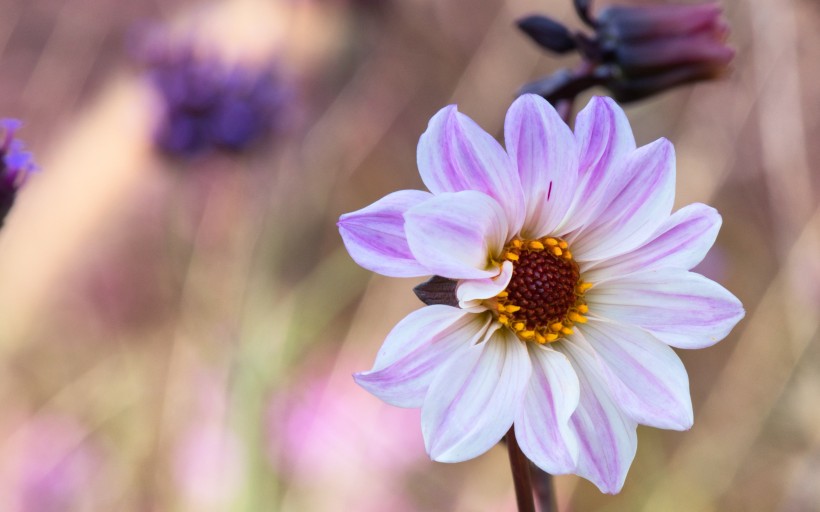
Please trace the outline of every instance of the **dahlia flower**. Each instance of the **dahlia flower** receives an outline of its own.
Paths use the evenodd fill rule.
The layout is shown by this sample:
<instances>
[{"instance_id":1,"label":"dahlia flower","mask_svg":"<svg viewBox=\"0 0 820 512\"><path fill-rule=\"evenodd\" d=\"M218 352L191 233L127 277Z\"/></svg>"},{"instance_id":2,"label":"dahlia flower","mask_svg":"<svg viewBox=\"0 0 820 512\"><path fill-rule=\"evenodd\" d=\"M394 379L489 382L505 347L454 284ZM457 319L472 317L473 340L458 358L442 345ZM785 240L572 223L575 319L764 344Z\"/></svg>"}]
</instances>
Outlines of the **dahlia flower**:
<instances>
[{"instance_id":1,"label":"dahlia flower","mask_svg":"<svg viewBox=\"0 0 820 512\"><path fill-rule=\"evenodd\" d=\"M388 335L371 370L353 376L361 386L386 402L401 407L421 407L421 429L429 456L439 462L460 462L480 455L497 443L511 427L525 456L551 474L577 473L610 494L620 491L637 449L637 424L684 431L693 425L693 413L686 370L672 348L704 348L720 341L745 314L740 301L720 285L690 270L702 259L715 240L722 219L712 207L694 203L672 213L675 185L675 159L672 144L664 138L638 148L624 112L611 99L596 97L578 114L574 134L548 102L533 94L517 98L505 116L505 148L452 105L435 114L418 144L419 174L429 191L397 191L356 212L341 215L338 225L347 250L359 266L392 277L439 276L457 281L458 307L431 304L406 316Z\"/></svg>"}]
</instances>

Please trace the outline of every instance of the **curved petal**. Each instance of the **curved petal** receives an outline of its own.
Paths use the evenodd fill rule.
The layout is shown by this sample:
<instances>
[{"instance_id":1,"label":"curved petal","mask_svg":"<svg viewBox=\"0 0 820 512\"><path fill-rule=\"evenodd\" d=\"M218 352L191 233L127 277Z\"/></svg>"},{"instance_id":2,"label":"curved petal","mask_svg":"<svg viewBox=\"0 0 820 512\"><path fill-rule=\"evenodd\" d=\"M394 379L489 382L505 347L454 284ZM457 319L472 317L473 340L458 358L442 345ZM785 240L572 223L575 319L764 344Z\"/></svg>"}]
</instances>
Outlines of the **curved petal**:
<instances>
[{"instance_id":1,"label":"curved petal","mask_svg":"<svg viewBox=\"0 0 820 512\"><path fill-rule=\"evenodd\" d=\"M622 276L641 271L669 267L673 267L688 270L700 263L714 243L721 225L722 218L714 208L696 202L682 208L669 217L650 240L637 249L603 262L591 270L585 272L585 279L591 282L598 282L608 278Z\"/></svg>"},{"instance_id":2,"label":"curved petal","mask_svg":"<svg viewBox=\"0 0 820 512\"><path fill-rule=\"evenodd\" d=\"M467 349L481 339L487 330L491 319L490 315L477 315L449 306L435 305L425 307L410 314L397 324L387 337L377 357L372 370L355 374L354 378L359 385L389 404L401 407L421 407L429 386L437 372L444 366L454 352Z\"/></svg>"},{"instance_id":3,"label":"curved petal","mask_svg":"<svg viewBox=\"0 0 820 512\"><path fill-rule=\"evenodd\" d=\"M508 110L505 122L505 144L511 160L516 167L521 180L526 206L526 216L522 231L523 238L539 238L552 232L563 220L574 197L578 174L578 149L574 135L552 106L542 97L530 93L519 97Z\"/></svg>"},{"instance_id":4,"label":"curved petal","mask_svg":"<svg viewBox=\"0 0 820 512\"><path fill-rule=\"evenodd\" d=\"M468 117L458 112L456 105L451 105L442 109L430 120L427 130L421 136L417 150L417 158L420 175L427 188L435 194L473 190L482 192L494 198L506 213L509 231L514 234L519 231L524 219L524 204L520 181L507 155L499 143Z\"/></svg>"},{"instance_id":5,"label":"curved petal","mask_svg":"<svg viewBox=\"0 0 820 512\"><path fill-rule=\"evenodd\" d=\"M604 208L597 213L573 240L573 251L580 259L591 260L604 259L629 251L648 239L670 215L674 200L675 186L675 157L673 145L667 139L660 139L634 151L616 171L607 191L607 196L599 198Z\"/></svg>"},{"instance_id":6,"label":"curved petal","mask_svg":"<svg viewBox=\"0 0 820 512\"><path fill-rule=\"evenodd\" d=\"M708 347L723 339L745 314L743 307L739 300L722 286L696 273L675 269L665 269L660 271L651 271L638 273L601 283L590 290L587 297L591 312L600 317L639 326L647 330L660 340L674 347L690 349Z\"/></svg>"},{"instance_id":7,"label":"curved petal","mask_svg":"<svg viewBox=\"0 0 820 512\"><path fill-rule=\"evenodd\" d=\"M564 474L573 472L577 464L579 450L577 437L570 425L570 419L578 404L580 391L578 377L566 356L550 347L527 343L533 366L533 371L523 405L519 410L514 423L516 438L523 452L532 462L550 474Z\"/></svg>"},{"instance_id":8,"label":"curved petal","mask_svg":"<svg viewBox=\"0 0 820 512\"><path fill-rule=\"evenodd\" d=\"M578 146L579 156L577 191L565 221L561 227L563 233L571 231L585 224L590 217L597 213L593 206L599 203L606 194L618 166L622 164L622 160L636 149L636 143L627 117L619 105L611 98L594 96L586 107L577 114L575 126L575 135Z\"/></svg>"},{"instance_id":9,"label":"curved petal","mask_svg":"<svg viewBox=\"0 0 820 512\"><path fill-rule=\"evenodd\" d=\"M511 426L523 399L532 370L532 366L526 347L509 329L502 328L495 331L487 341L460 353L458 358L452 358L434 378L422 407L422 431L427 451L432 459L441 462L459 462L473 458L483 453L499 442Z\"/></svg>"},{"instance_id":10,"label":"curved petal","mask_svg":"<svg viewBox=\"0 0 820 512\"><path fill-rule=\"evenodd\" d=\"M627 416L614 401L602 373L602 366L594 351L581 337L575 336L570 340L559 343L555 348L567 356L577 373L580 385L580 395L579 404L570 422L579 440L579 452L578 463L575 473L593 482L602 492L614 494L620 491L637 450L636 422Z\"/></svg>"},{"instance_id":11,"label":"curved petal","mask_svg":"<svg viewBox=\"0 0 820 512\"><path fill-rule=\"evenodd\" d=\"M456 290L456 295L459 301L459 307L473 311L479 308L482 310L486 309L481 304L482 300L494 297L506 289L512 277L513 271L513 264L509 261L505 261L502 265L500 274L492 278L468 280L460 282Z\"/></svg>"},{"instance_id":12,"label":"curved petal","mask_svg":"<svg viewBox=\"0 0 820 512\"><path fill-rule=\"evenodd\" d=\"M405 214L405 230L409 246L416 260L436 275L453 279L473 279L490 278L499 274L499 267L490 260L499 255L507 239L507 225L504 213L494 199L482 193L474 191L440 194L408 210Z\"/></svg>"},{"instance_id":13,"label":"curved petal","mask_svg":"<svg viewBox=\"0 0 820 512\"><path fill-rule=\"evenodd\" d=\"M388 195L363 209L342 215L337 224L345 246L354 261L364 268L380 274L392 277L417 277L431 274L426 268L416 261L407 243L404 228L404 213L410 208L419 204L432 197L431 193L414 190L403 190Z\"/></svg>"},{"instance_id":14,"label":"curved petal","mask_svg":"<svg viewBox=\"0 0 820 512\"><path fill-rule=\"evenodd\" d=\"M604 363L608 382L614 399L631 418L639 423L659 428L679 430L688 430L693 425L693 413L687 372L679 358L671 348L638 327L629 327L614 323L591 319L589 323L579 328L583 336Z\"/></svg>"}]
</instances>

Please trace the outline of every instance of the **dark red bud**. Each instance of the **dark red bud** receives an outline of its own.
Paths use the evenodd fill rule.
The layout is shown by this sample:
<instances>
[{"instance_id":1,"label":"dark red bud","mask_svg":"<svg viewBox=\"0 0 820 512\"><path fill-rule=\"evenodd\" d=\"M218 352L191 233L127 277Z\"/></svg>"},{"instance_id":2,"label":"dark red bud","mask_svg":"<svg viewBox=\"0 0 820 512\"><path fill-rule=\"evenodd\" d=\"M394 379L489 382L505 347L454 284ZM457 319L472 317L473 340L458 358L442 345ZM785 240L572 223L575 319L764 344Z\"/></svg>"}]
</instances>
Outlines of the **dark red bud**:
<instances>
[{"instance_id":1,"label":"dark red bud","mask_svg":"<svg viewBox=\"0 0 820 512\"><path fill-rule=\"evenodd\" d=\"M722 11L718 3L709 3L686 5L662 5L635 7L617 6L608 7L601 12L597 18L600 35L605 38L613 38L619 41L631 41L655 38L665 38L678 36L709 29L719 22Z\"/></svg>"},{"instance_id":2,"label":"dark red bud","mask_svg":"<svg viewBox=\"0 0 820 512\"><path fill-rule=\"evenodd\" d=\"M534 15L520 19L517 23L518 27L538 44L543 47L556 53L563 54L574 50L577 46L576 42L569 30L563 25L545 16Z\"/></svg>"}]
</instances>

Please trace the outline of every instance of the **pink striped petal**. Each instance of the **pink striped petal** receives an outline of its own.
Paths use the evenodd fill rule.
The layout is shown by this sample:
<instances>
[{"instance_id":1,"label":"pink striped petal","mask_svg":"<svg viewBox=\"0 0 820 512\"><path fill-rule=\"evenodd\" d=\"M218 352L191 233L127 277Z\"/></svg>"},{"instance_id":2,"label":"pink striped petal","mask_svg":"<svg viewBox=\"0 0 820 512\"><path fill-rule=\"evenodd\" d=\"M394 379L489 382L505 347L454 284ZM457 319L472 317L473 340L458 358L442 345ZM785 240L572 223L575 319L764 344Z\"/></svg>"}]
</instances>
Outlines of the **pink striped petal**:
<instances>
[{"instance_id":1,"label":"pink striped petal","mask_svg":"<svg viewBox=\"0 0 820 512\"><path fill-rule=\"evenodd\" d=\"M519 410L514 423L516 439L525 455L534 463L549 474L564 474L573 472L577 464L579 451L577 437L570 425L570 419L578 404L580 391L578 378L572 366L565 355L549 347L527 343L533 366L533 371L523 405Z\"/></svg>"},{"instance_id":2,"label":"pink striped petal","mask_svg":"<svg viewBox=\"0 0 820 512\"><path fill-rule=\"evenodd\" d=\"M508 236L505 214L494 199L480 192L472 191L440 194L408 210L405 214L405 230L409 246L416 260L433 274L454 279L478 279L495 277L501 269L490 260L499 256Z\"/></svg>"},{"instance_id":3,"label":"pink striped petal","mask_svg":"<svg viewBox=\"0 0 820 512\"><path fill-rule=\"evenodd\" d=\"M608 187L606 196L600 198L603 208L581 230L579 235L573 237L573 251L579 259L588 260L604 259L629 251L646 241L670 215L674 200L675 186L675 158L673 145L667 139L660 139L636 150L625 159L623 166L614 171L614 178Z\"/></svg>"},{"instance_id":4,"label":"pink striped petal","mask_svg":"<svg viewBox=\"0 0 820 512\"><path fill-rule=\"evenodd\" d=\"M580 385L580 397L579 404L571 420L571 424L576 433L579 443L578 465L574 473L593 482L604 493L615 494L621 490L637 449L636 423L623 412L614 400L607 383L602 377L602 364L591 347L581 338L576 336L571 340L561 343L555 348L567 356L577 373Z\"/></svg>"},{"instance_id":5,"label":"pink striped petal","mask_svg":"<svg viewBox=\"0 0 820 512\"><path fill-rule=\"evenodd\" d=\"M429 386L437 372L441 370L452 356L460 350L464 351L483 338L491 319L489 315L477 315L450 306L434 305L425 307L410 314L397 324L387 337L377 357L372 370L353 375L356 382L368 391L389 404L401 407L421 407Z\"/></svg>"},{"instance_id":6,"label":"pink striped petal","mask_svg":"<svg viewBox=\"0 0 820 512\"><path fill-rule=\"evenodd\" d=\"M422 431L427 451L432 459L441 462L459 462L473 458L485 452L499 442L511 426L525 394L532 370L532 366L526 347L510 330L503 328L495 331L487 341L472 347L467 352L459 352L459 357L451 359L434 378L422 408Z\"/></svg>"},{"instance_id":7,"label":"pink striped petal","mask_svg":"<svg viewBox=\"0 0 820 512\"><path fill-rule=\"evenodd\" d=\"M587 295L590 311L597 316L622 323L640 326L665 343L674 347L691 349L708 347L722 340L745 314L743 307L739 300L722 286L696 273L675 269L665 269L661 271L652 271L637 273L618 279L612 279L592 288Z\"/></svg>"},{"instance_id":8,"label":"pink striped petal","mask_svg":"<svg viewBox=\"0 0 820 512\"><path fill-rule=\"evenodd\" d=\"M576 229L583 225L598 212L595 207L606 196L611 182L617 174L617 169L625 158L636 149L635 140L627 117L619 105L609 97L593 97L585 108L577 114L575 126L575 135L579 150L579 159L577 191L561 231L565 233Z\"/></svg>"},{"instance_id":9,"label":"pink striped petal","mask_svg":"<svg viewBox=\"0 0 820 512\"><path fill-rule=\"evenodd\" d=\"M574 135L552 106L540 96L526 94L518 98L508 110L505 122L505 145L520 177L526 204L526 216L522 232L523 238L539 238L551 233L563 220L574 197L578 174L578 149Z\"/></svg>"},{"instance_id":10,"label":"pink striped petal","mask_svg":"<svg viewBox=\"0 0 820 512\"><path fill-rule=\"evenodd\" d=\"M693 413L687 373L681 361L671 348L638 327L628 327L616 323L598 321L591 319L589 323L579 328L582 335L604 363L605 375L614 399L627 414L638 423L664 429L687 430L693 425Z\"/></svg>"},{"instance_id":11,"label":"pink striped petal","mask_svg":"<svg viewBox=\"0 0 820 512\"><path fill-rule=\"evenodd\" d=\"M696 203L682 208L669 217L650 240L637 249L603 262L591 270L585 272L585 279L591 282L598 282L609 278L622 276L641 271L669 267L673 267L688 270L700 263L714 243L721 225L721 217L715 209L704 204Z\"/></svg>"},{"instance_id":12,"label":"pink striped petal","mask_svg":"<svg viewBox=\"0 0 820 512\"><path fill-rule=\"evenodd\" d=\"M508 156L498 142L468 117L458 112L455 104L441 109L430 121L427 129L420 139L417 151L417 158L420 175L427 188L435 194L468 190L480 191L494 198L505 212L509 231L514 233L519 231L524 219L524 201L519 178Z\"/></svg>"},{"instance_id":13,"label":"pink striped petal","mask_svg":"<svg viewBox=\"0 0 820 512\"><path fill-rule=\"evenodd\" d=\"M407 243L404 228L404 213L410 208L419 204L432 197L431 193L415 190L403 190L388 195L363 209L342 215L337 224L345 246L355 262L368 270L391 277L417 277L431 274L426 268L416 261Z\"/></svg>"}]
</instances>

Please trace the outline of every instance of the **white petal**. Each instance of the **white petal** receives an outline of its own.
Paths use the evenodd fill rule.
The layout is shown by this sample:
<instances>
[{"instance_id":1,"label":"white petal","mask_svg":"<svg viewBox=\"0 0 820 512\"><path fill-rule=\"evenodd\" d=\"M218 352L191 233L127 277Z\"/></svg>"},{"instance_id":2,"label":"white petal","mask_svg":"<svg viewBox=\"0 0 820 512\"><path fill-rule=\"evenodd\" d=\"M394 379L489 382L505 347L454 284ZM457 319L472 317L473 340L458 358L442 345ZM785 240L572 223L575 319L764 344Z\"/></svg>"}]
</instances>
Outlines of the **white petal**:
<instances>
[{"instance_id":1,"label":"white petal","mask_svg":"<svg viewBox=\"0 0 820 512\"><path fill-rule=\"evenodd\" d=\"M429 386L437 372L443 368L450 357L460 349L466 350L480 340L486 332L491 319L490 315L476 315L450 306L435 305L425 307L410 314L397 324L387 337L377 357L372 370L354 375L356 382L371 393L388 403L401 407L421 407Z\"/></svg>"},{"instance_id":2,"label":"white petal","mask_svg":"<svg viewBox=\"0 0 820 512\"><path fill-rule=\"evenodd\" d=\"M353 260L361 266L376 273L393 277L417 277L431 274L426 268L416 261L407 243L404 228L404 213L410 208L432 197L431 193L415 190L405 190L392 193L376 202L360 210L342 215L339 220L338 225L343 241Z\"/></svg>"},{"instance_id":3,"label":"white petal","mask_svg":"<svg viewBox=\"0 0 820 512\"><path fill-rule=\"evenodd\" d=\"M453 358L436 376L430 387L422 409L422 431L426 448L432 459L441 462L459 462L473 458L483 453L499 442L512 425L516 412L521 405L532 371L532 366L526 347L509 329L502 328L495 331L489 340L460 353L458 358Z\"/></svg>"},{"instance_id":4,"label":"white petal","mask_svg":"<svg viewBox=\"0 0 820 512\"><path fill-rule=\"evenodd\" d=\"M745 314L743 307L739 300L722 286L696 273L675 269L663 269L632 274L628 276L603 282L591 289L586 296L592 313L603 318L642 327L664 342L674 347L691 349L711 346L724 338Z\"/></svg>"},{"instance_id":5,"label":"white petal","mask_svg":"<svg viewBox=\"0 0 820 512\"><path fill-rule=\"evenodd\" d=\"M627 155L631 154L636 148L635 140L627 117L619 105L609 97L592 97L588 105L576 115L575 134L580 154L579 161L577 190L571 207L562 227L563 232L571 231L585 224L590 217L596 213L594 206L601 202L601 198L606 196L610 183L616 175L616 171Z\"/></svg>"},{"instance_id":6,"label":"white petal","mask_svg":"<svg viewBox=\"0 0 820 512\"><path fill-rule=\"evenodd\" d=\"M435 194L473 190L482 192L494 198L506 213L509 231L514 234L519 231L524 219L524 202L519 178L508 156L498 142L468 117L458 112L454 104L439 111L430 121L427 129L420 139L417 152L417 159L421 177L428 189Z\"/></svg>"},{"instance_id":7,"label":"white petal","mask_svg":"<svg viewBox=\"0 0 820 512\"><path fill-rule=\"evenodd\" d=\"M574 473L593 482L602 492L614 494L621 490L637 449L636 422L627 416L613 400L606 381L603 377L601 364L592 348L580 337L575 336L571 339L560 343L555 347L567 356L575 369L580 382L580 397L579 404L570 422L579 440L579 452L578 465Z\"/></svg>"},{"instance_id":8,"label":"white petal","mask_svg":"<svg viewBox=\"0 0 820 512\"><path fill-rule=\"evenodd\" d=\"M716 239L721 223L721 217L715 209L703 204L695 203L682 208L669 217L650 240L637 249L605 261L585 273L585 279L591 282L598 282L611 277L617 277L640 271L669 267L673 267L689 270L701 262Z\"/></svg>"},{"instance_id":9,"label":"white petal","mask_svg":"<svg viewBox=\"0 0 820 512\"><path fill-rule=\"evenodd\" d=\"M573 239L573 251L579 259L591 260L604 259L629 251L646 241L670 215L674 200L675 186L675 158L673 145L667 139L660 139L652 143L637 149L626 158L622 166L613 171L614 179L609 185L604 197L599 198L600 203L589 205L597 212Z\"/></svg>"},{"instance_id":10,"label":"white petal","mask_svg":"<svg viewBox=\"0 0 820 512\"><path fill-rule=\"evenodd\" d=\"M607 377L613 397L618 404L631 418L639 423L659 428L685 430L692 428L693 415L688 376L681 361L671 348L638 327L628 327L612 322L604 322L590 319L589 323L578 328L582 335L605 364Z\"/></svg>"},{"instance_id":11,"label":"white petal","mask_svg":"<svg viewBox=\"0 0 820 512\"><path fill-rule=\"evenodd\" d=\"M513 265L511 261L506 261L502 264L501 271L498 276L491 278L469 280L461 281L456 290L456 295L459 301L459 306L463 309L467 309L473 311L480 311L486 309L481 304L482 300L494 297L505 290L511 279L513 272Z\"/></svg>"},{"instance_id":12,"label":"white petal","mask_svg":"<svg viewBox=\"0 0 820 512\"><path fill-rule=\"evenodd\" d=\"M570 419L578 404L580 391L578 378L572 366L565 355L546 346L527 343L533 366L533 371L523 404L516 417L514 425L516 438L524 454L534 463L549 474L564 474L573 472L577 464L579 447L576 435L570 424Z\"/></svg>"},{"instance_id":13,"label":"white petal","mask_svg":"<svg viewBox=\"0 0 820 512\"><path fill-rule=\"evenodd\" d=\"M563 220L575 195L578 176L578 148L574 135L552 106L540 96L528 94L519 97L508 110L505 122L505 145L520 177L526 203L526 216L521 235L526 238L539 238L552 232Z\"/></svg>"},{"instance_id":14,"label":"white petal","mask_svg":"<svg viewBox=\"0 0 820 512\"><path fill-rule=\"evenodd\" d=\"M408 210L405 214L405 230L409 246L415 258L435 275L455 279L494 278L500 270L490 259L499 256L507 238L507 224L504 213L494 199L480 192L465 191L453 193L440 194Z\"/></svg>"}]
</instances>

